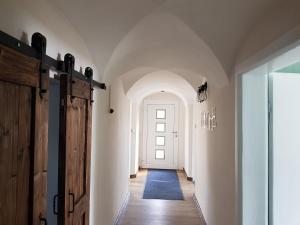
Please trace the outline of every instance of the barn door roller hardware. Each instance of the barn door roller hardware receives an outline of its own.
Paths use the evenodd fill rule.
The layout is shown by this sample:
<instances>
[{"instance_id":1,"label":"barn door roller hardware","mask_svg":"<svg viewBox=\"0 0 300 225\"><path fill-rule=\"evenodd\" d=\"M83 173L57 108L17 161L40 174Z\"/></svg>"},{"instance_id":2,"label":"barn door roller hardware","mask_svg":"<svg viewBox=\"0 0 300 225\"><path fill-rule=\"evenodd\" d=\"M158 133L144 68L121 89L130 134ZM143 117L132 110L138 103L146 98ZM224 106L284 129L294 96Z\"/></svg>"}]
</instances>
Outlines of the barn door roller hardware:
<instances>
[{"instance_id":1,"label":"barn door roller hardware","mask_svg":"<svg viewBox=\"0 0 300 225\"><path fill-rule=\"evenodd\" d=\"M64 68L66 73L70 74L70 78L69 76L70 82L70 92L71 100L72 102L75 97L73 95L73 85L75 82L75 80L73 80L73 73L75 65L75 57L69 53L64 56Z\"/></svg>"},{"instance_id":2,"label":"barn door roller hardware","mask_svg":"<svg viewBox=\"0 0 300 225\"><path fill-rule=\"evenodd\" d=\"M85 75L89 81L90 85L90 103L93 103L94 102L93 97L93 93L94 89L92 84L93 76L93 69L89 67L88 66L85 70Z\"/></svg>"},{"instance_id":3,"label":"barn door roller hardware","mask_svg":"<svg viewBox=\"0 0 300 225\"><path fill-rule=\"evenodd\" d=\"M37 40L32 43L32 47L7 34L0 30L0 44L15 50L20 53L36 59L41 60L42 55L43 61L43 68L41 65L41 68L52 69L58 72L59 73L65 73L64 68L63 61L59 61L47 55L46 54L46 42L43 43L44 47L40 42L39 45ZM81 73L73 69L72 70L72 76L82 80L87 80L87 77ZM106 90L106 84L104 83L100 83L94 80L90 81L94 87L98 87L98 88ZM46 39L43 35L39 34L33 34L32 39L42 39L44 38ZM44 83L41 83L43 89L45 89ZM47 75L45 75L41 77L43 81L43 78ZM43 54L41 55L41 51ZM46 91L48 90L43 90Z\"/></svg>"},{"instance_id":4,"label":"barn door roller hardware","mask_svg":"<svg viewBox=\"0 0 300 225\"><path fill-rule=\"evenodd\" d=\"M47 42L46 37L39 33L34 33L32 36L31 45L37 52L39 57L40 63L39 80L40 86L39 84L41 98L42 96L43 98L43 94L47 92L47 87L46 89L45 81L47 77L47 69L45 63L45 59Z\"/></svg>"}]
</instances>

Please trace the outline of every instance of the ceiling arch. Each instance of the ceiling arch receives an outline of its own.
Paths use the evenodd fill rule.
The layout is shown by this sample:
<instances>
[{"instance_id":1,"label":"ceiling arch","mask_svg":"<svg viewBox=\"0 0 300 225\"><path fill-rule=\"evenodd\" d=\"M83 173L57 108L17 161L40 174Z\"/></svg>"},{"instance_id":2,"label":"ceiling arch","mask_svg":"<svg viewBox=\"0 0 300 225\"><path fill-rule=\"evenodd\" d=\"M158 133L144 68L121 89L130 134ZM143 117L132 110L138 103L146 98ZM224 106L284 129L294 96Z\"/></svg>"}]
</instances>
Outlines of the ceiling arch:
<instances>
[{"instance_id":1,"label":"ceiling arch","mask_svg":"<svg viewBox=\"0 0 300 225\"><path fill-rule=\"evenodd\" d=\"M201 76L206 76L211 80L215 75L222 85L225 73L229 78L233 72L239 49L249 33L253 28L265 15L272 6L285 0L228 0L224 1L216 0L115 0L108 1L104 0L45 0L55 5L68 19L85 41L99 71L103 79L109 80L114 76L119 76L118 71L125 73L138 67L156 67L169 70L174 69L182 71L188 74L187 68ZM169 32L154 33L150 36L141 35L139 39L137 35L143 28L145 24L144 31L148 31L147 26L157 32L164 28ZM204 48L210 59L215 58L215 66L207 65L200 60ZM156 44L163 47L154 55L152 49L146 44L151 43L152 47ZM178 34L182 28L182 33L187 33L187 37L177 35L167 38L168 34ZM154 43L151 38L158 40L161 35L161 42ZM158 53L162 53L163 59L155 57ZM131 57L137 62L128 63ZM116 68L114 62L121 62ZM120 61L125 55L129 58ZM189 50L189 57L184 58ZM173 48L176 41L178 46ZM188 39L192 43L185 43ZM140 46L137 50L136 42ZM202 41L203 48L199 47ZM139 53L143 52L141 59Z\"/></svg>"},{"instance_id":2,"label":"ceiling arch","mask_svg":"<svg viewBox=\"0 0 300 225\"><path fill-rule=\"evenodd\" d=\"M129 86L128 84L126 90L125 88L125 92L128 98L129 98L134 102L139 102L147 96L158 92L165 91L176 95L182 99L185 104L190 104L194 101L196 96L196 92L192 86L184 79L180 76L172 72L168 71L155 71L144 76ZM124 80L123 83L124 87L126 84L124 85Z\"/></svg>"},{"instance_id":3,"label":"ceiling arch","mask_svg":"<svg viewBox=\"0 0 300 225\"><path fill-rule=\"evenodd\" d=\"M121 76L120 79L121 79L123 83L123 87L126 93L129 89L130 89L133 84L140 79L149 74L162 71L161 69L153 67L140 67L129 71ZM182 70L178 69L173 69L171 70L167 70L168 74L169 72L179 76L189 83L194 90L197 90L200 85L201 84L207 80L203 77L199 76L199 74L189 71Z\"/></svg>"},{"instance_id":4,"label":"ceiling arch","mask_svg":"<svg viewBox=\"0 0 300 225\"><path fill-rule=\"evenodd\" d=\"M176 17L169 14L155 13L146 17L126 35L115 50L105 72L105 80L112 79L133 69L144 66L158 68L162 70L181 70L190 73L197 73L200 80L204 76L209 80L217 84L223 85L227 83L228 79L224 70L218 60L210 49L189 27Z\"/></svg>"}]
</instances>

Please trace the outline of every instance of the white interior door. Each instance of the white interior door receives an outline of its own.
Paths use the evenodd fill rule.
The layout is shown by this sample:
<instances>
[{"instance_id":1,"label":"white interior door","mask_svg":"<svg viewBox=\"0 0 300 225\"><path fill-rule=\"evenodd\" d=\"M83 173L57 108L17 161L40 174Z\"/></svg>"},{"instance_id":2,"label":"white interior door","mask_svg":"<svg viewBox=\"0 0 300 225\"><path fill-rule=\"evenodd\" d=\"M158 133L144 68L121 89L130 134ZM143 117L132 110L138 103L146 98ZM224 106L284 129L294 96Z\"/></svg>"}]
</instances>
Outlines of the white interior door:
<instances>
[{"instance_id":1,"label":"white interior door","mask_svg":"<svg viewBox=\"0 0 300 225\"><path fill-rule=\"evenodd\" d=\"M145 168L174 169L177 169L178 165L178 106L177 102L161 102L145 101L144 106L144 149L143 153L142 166Z\"/></svg>"}]
</instances>

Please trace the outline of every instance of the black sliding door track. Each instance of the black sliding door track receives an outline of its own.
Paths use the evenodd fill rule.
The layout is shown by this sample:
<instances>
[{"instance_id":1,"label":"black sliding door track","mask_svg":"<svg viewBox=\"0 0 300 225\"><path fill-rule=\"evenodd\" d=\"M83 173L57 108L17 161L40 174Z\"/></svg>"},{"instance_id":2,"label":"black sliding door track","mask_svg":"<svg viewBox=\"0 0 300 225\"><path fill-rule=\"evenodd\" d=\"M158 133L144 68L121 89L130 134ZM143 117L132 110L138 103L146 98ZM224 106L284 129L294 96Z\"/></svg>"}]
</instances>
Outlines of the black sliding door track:
<instances>
[{"instance_id":1,"label":"black sliding door track","mask_svg":"<svg viewBox=\"0 0 300 225\"><path fill-rule=\"evenodd\" d=\"M40 54L32 47L7 34L0 30L0 44L1 44L9 48L16 50L16 51L33 58L40 59ZM61 65L63 61L58 61L47 55L45 55L44 59L44 63L51 69L52 69L60 73L67 73L61 69ZM85 76L81 73L75 70L72 70L72 75L77 78L83 80L87 80L86 76ZM92 80L92 85L101 89L106 89L106 87L105 83L101 83L94 80Z\"/></svg>"}]
</instances>

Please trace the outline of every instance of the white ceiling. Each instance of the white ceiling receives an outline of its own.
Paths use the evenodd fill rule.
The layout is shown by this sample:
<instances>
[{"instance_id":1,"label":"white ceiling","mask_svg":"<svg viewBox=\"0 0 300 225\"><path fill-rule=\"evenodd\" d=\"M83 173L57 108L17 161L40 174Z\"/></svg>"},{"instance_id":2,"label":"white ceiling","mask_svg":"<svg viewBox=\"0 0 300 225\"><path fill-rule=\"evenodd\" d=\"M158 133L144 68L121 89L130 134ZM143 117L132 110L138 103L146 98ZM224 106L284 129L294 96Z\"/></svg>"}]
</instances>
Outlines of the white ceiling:
<instances>
[{"instance_id":1,"label":"white ceiling","mask_svg":"<svg viewBox=\"0 0 300 225\"><path fill-rule=\"evenodd\" d=\"M167 71L155 71L157 72L150 73L146 75L131 85L128 85L129 90L125 89L126 95L134 102L140 103L145 97L155 93L160 93L162 90L176 95L186 104L192 104L196 97L196 93L194 89L186 80L174 73ZM126 85L126 81L122 80Z\"/></svg>"},{"instance_id":2,"label":"white ceiling","mask_svg":"<svg viewBox=\"0 0 300 225\"><path fill-rule=\"evenodd\" d=\"M137 70L142 71L146 74L153 71L166 70L171 71L194 80L195 76L201 80L201 76L205 76L208 80L217 81L224 84L232 72L238 52L247 35L264 16L268 9L283 0L105 0L52 0L51 2L66 16L85 41L101 75L106 80ZM151 68L150 71L144 68Z\"/></svg>"}]
</instances>

